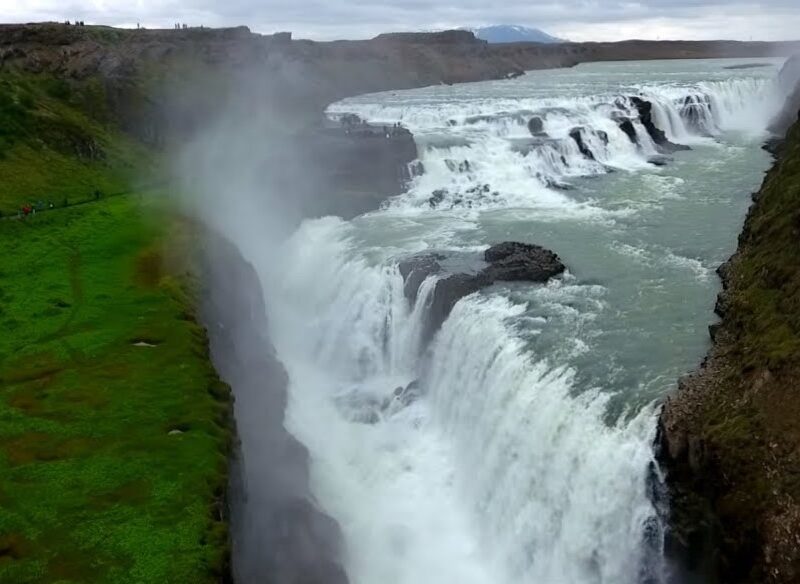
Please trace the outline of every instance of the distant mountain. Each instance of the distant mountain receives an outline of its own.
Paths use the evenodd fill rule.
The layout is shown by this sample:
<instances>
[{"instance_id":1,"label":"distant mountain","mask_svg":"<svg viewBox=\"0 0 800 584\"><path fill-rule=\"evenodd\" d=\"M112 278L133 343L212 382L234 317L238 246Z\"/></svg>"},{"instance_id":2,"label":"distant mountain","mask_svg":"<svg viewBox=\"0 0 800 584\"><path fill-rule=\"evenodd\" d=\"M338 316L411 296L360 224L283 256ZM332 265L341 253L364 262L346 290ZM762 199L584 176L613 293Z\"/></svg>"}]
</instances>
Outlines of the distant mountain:
<instances>
[{"instance_id":1,"label":"distant mountain","mask_svg":"<svg viewBox=\"0 0 800 584\"><path fill-rule=\"evenodd\" d=\"M470 29L477 37L490 43L536 42L539 43L556 43L565 42L564 40L550 35L538 29L514 25L495 25L486 27L472 28Z\"/></svg>"}]
</instances>

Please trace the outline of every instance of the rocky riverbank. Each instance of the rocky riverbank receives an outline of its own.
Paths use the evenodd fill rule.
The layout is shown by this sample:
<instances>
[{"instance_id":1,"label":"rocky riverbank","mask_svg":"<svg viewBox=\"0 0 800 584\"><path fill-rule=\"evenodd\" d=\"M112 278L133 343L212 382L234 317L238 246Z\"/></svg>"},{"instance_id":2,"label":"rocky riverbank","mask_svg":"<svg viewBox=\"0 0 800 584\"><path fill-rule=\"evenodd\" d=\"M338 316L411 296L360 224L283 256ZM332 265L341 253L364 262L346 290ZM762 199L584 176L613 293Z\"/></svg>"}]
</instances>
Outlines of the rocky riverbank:
<instances>
[{"instance_id":1,"label":"rocky riverbank","mask_svg":"<svg viewBox=\"0 0 800 584\"><path fill-rule=\"evenodd\" d=\"M710 327L713 346L699 369L679 381L678 391L665 402L660 421L660 457L670 491L671 532L666 550L679 568L675 582L700 582L789 584L800 581L800 390L800 231L800 124L797 120L799 106L790 100L794 121L759 192L755 194L734 256L718 270L723 286L715 310L722 320Z\"/></svg>"}]
</instances>

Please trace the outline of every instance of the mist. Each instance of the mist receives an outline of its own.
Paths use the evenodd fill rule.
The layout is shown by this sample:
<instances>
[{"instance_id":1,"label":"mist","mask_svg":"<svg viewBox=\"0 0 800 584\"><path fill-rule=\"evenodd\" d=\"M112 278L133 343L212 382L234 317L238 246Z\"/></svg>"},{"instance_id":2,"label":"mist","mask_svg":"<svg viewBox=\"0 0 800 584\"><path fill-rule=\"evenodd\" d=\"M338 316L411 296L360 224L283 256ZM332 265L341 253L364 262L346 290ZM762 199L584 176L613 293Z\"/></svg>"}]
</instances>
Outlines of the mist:
<instances>
[{"instance_id":1,"label":"mist","mask_svg":"<svg viewBox=\"0 0 800 584\"><path fill-rule=\"evenodd\" d=\"M323 177L315 171L316 163L303 153L298 137L310 120L286 102L286 85L308 97L313 89L302 81L302 74L290 66L281 66L281 77L269 75L276 67L264 65L225 76L225 86L214 88L225 97L209 109L194 113L188 139L173 150L172 173L178 186L176 203L181 211L204 225L199 237L202 242L203 318L208 328L213 361L222 378L232 386L238 446L232 463L229 495L234 579L240 583L301 581L334 584L348 581L340 565L341 539L337 523L320 511L309 489L309 453L284 427L288 379L269 338L264 289L281 242L293 231L314 202L310 194L322 188ZM194 101L191 93L204 90L205 79L199 79L183 87L170 87L166 119L180 118L179 105Z\"/></svg>"}]
</instances>

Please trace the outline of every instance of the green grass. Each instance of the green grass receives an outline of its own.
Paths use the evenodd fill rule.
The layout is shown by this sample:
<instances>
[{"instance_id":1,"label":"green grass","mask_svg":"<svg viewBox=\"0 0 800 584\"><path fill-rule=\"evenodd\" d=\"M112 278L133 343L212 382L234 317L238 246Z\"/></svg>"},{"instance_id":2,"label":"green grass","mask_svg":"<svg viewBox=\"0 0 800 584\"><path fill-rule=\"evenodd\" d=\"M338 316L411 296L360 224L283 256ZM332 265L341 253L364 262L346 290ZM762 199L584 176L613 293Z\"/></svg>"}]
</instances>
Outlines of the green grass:
<instances>
[{"instance_id":1,"label":"green grass","mask_svg":"<svg viewBox=\"0 0 800 584\"><path fill-rule=\"evenodd\" d=\"M192 277L187 273L188 230L166 213L145 213L142 195L94 198L95 190L108 195L131 192L134 173L145 174L152 165L143 148L120 133L107 118L101 86L91 80L78 84L9 71L0 73L0 209L6 216L0 223L0 395L0 580L3 584L64 583L196 583L221 581L227 568L227 526L222 517L230 435L230 390L219 380L209 361L205 331L195 320ZM58 207L21 220L12 216L22 203L53 202Z\"/></svg>"},{"instance_id":2,"label":"green grass","mask_svg":"<svg viewBox=\"0 0 800 584\"><path fill-rule=\"evenodd\" d=\"M225 560L226 534L219 507L224 488L228 438L228 392L209 364L204 331L193 319L192 298L173 276L164 275L158 241L162 233L144 219L134 198L120 197L82 206L40 214L26 220L4 221L0 228L0 251L4 258L0 283L0 321L5 332L0 341L0 581L5 583L64 582L201 582L217 580ZM138 341L156 346L135 346Z\"/></svg>"},{"instance_id":3,"label":"green grass","mask_svg":"<svg viewBox=\"0 0 800 584\"><path fill-rule=\"evenodd\" d=\"M41 202L60 205L93 199L95 189L107 194L122 192L128 189L135 174L139 173L150 164L145 148L119 132L112 123L103 85L95 78L72 82L10 70L0 71L0 213L7 215L16 213L23 204Z\"/></svg>"}]
</instances>

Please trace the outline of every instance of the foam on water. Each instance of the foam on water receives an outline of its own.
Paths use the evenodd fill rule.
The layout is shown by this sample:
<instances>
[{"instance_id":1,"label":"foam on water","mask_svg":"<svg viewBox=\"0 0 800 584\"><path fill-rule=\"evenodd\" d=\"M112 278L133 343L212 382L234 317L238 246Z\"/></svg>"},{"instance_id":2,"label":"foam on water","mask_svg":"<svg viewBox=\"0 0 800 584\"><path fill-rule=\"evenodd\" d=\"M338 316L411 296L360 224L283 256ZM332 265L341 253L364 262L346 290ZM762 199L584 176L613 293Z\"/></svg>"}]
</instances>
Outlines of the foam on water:
<instances>
[{"instance_id":1,"label":"foam on water","mask_svg":"<svg viewBox=\"0 0 800 584\"><path fill-rule=\"evenodd\" d=\"M527 354L524 343L508 327L523 310L501 297L473 298L458 304L434 345L430 380L437 417L458 446L456 470L481 523L485 546L499 556L498 562L508 569L507 582L635 582L645 566L641 543L654 513L647 495L646 476L641 472L652 459L649 443L653 436L652 411L643 412L640 418L609 427L603 420L608 395L590 390L575 396L573 372Z\"/></svg>"},{"instance_id":2,"label":"foam on water","mask_svg":"<svg viewBox=\"0 0 800 584\"><path fill-rule=\"evenodd\" d=\"M668 249L653 247L654 246L641 247L617 241L612 244L612 249L618 253L630 258L634 261L652 266L657 265L664 269L670 269L687 270L693 273L696 278L701 281L707 281L713 276L713 270L703 264L700 260L680 254Z\"/></svg>"}]
</instances>

